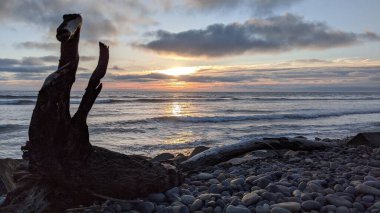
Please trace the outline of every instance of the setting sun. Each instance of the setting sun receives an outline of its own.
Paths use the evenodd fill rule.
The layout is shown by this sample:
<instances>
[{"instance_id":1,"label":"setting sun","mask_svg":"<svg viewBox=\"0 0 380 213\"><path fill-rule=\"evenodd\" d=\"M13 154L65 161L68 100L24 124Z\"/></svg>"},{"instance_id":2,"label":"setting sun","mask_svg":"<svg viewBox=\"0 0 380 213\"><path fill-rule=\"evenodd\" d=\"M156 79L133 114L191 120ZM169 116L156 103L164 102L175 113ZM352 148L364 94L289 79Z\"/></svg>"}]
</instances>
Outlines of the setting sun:
<instances>
[{"instance_id":1,"label":"setting sun","mask_svg":"<svg viewBox=\"0 0 380 213\"><path fill-rule=\"evenodd\" d=\"M158 73L160 73L173 76L188 75L192 74L197 72L199 70L195 67L175 67L177 68L172 68L164 70L159 70Z\"/></svg>"}]
</instances>

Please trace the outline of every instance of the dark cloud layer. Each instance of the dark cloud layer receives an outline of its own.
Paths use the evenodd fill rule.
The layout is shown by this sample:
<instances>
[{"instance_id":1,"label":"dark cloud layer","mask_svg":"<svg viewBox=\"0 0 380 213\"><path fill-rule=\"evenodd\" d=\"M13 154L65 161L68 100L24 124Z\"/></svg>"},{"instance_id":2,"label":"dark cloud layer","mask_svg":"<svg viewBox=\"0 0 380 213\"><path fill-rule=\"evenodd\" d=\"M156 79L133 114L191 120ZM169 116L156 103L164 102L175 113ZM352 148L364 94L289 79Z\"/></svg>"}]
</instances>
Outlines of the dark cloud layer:
<instances>
[{"instance_id":1,"label":"dark cloud layer","mask_svg":"<svg viewBox=\"0 0 380 213\"><path fill-rule=\"evenodd\" d=\"M58 67L55 65L46 65L46 63L54 62L58 62L58 57L54 56L44 56L42 57L25 57L19 60L15 59L4 58L0 58L0 72L19 73L44 73L48 71L53 71Z\"/></svg>"},{"instance_id":2,"label":"dark cloud layer","mask_svg":"<svg viewBox=\"0 0 380 213\"><path fill-rule=\"evenodd\" d=\"M233 9L240 8L253 11L255 15L268 15L273 14L273 11L289 7L294 4L303 1L301 0L232 0L234 1L228 0L187 0L186 2L188 7L195 9L207 11L213 10L217 10L230 11Z\"/></svg>"},{"instance_id":3,"label":"dark cloud layer","mask_svg":"<svg viewBox=\"0 0 380 213\"><path fill-rule=\"evenodd\" d=\"M61 15L67 13L80 13L85 17L84 20L82 34L83 38L88 39L99 39L99 37L103 37L111 38L118 35L118 34L127 32L131 30L131 25L136 24L141 25L151 23L152 21L148 15L149 11L148 7L141 2L143 1L127 0L116 0L112 1L102 0L100 1L84 0L79 1L75 0L38 0L28 1L22 0L18 1L8 0L0 0L0 22L13 21L37 25L45 29L51 29L51 32L54 32L56 28L61 21Z\"/></svg>"},{"instance_id":4,"label":"dark cloud layer","mask_svg":"<svg viewBox=\"0 0 380 213\"><path fill-rule=\"evenodd\" d=\"M173 33L161 30L156 32L157 39L145 44L138 44L135 46L145 49L154 51L160 53L194 57L202 56L211 57L216 57L242 54L246 52L257 53L269 53L289 51L295 49L325 49L337 47L353 45L362 41L379 41L379 35L370 32L362 33L344 32L330 27L324 23L318 22L311 22L305 21L302 17L290 14L272 17L265 19L251 19L242 24L238 23L228 24L230 25L218 24L210 25L206 29L192 30L177 33Z\"/></svg>"}]
</instances>

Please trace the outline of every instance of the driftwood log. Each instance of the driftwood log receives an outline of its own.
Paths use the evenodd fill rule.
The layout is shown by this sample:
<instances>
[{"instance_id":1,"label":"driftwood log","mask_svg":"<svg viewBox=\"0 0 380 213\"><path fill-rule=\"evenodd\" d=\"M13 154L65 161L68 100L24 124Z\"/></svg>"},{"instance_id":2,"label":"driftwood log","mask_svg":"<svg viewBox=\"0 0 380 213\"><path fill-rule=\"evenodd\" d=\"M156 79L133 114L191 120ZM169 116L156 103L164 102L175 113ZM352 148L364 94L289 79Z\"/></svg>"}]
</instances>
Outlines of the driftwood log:
<instances>
[{"instance_id":1,"label":"driftwood log","mask_svg":"<svg viewBox=\"0 0 380 213\"><path fill-rule=\"evenodd\" d=\"M70 92L74 82L79 60L78 47L82 22L82 17L77 14L63 15L63 22L57 29L57 38L61 43L61 56L59 61L58 70L48 76L39 92L36 105L32 115L29 130L29 140L23 148L25 159L29 160L29 166L18 171L14 176L15 186L14 190L7 194L6 200L0 208L0 212L61 212L65 209L77 206L81 204L86 205L91 204L97 197L109 197L121 199L129 199L145 196L152 192L163 191L179 184L181 180L180 174L171 167L167 168L159 163L153 163L140 156L129 156L90 145L88 127L86 123L87 116L102 88L100 81L106 73L109 56L109 49L104 43L99 43L100 51L98 64L91 76L87 87L77 111L72 117L70 113Z\"/></svg>"},{"instance_id":2,"label":"driftwood log","mask_svg":"<svg viewBox=\"0 0 380 213\"><path fill-rule=\"evenodd\" d=\"M243 154L256 150L275 149L305 150L305 151L325 149L336 145L335 143L331 142L310 141L303 138L266 138L262 139L250 140L234 144L211 148L207 150L193 156L180 164L181 168L185 171L195 170L220 163Z\"/></svg>"}]
</instances>

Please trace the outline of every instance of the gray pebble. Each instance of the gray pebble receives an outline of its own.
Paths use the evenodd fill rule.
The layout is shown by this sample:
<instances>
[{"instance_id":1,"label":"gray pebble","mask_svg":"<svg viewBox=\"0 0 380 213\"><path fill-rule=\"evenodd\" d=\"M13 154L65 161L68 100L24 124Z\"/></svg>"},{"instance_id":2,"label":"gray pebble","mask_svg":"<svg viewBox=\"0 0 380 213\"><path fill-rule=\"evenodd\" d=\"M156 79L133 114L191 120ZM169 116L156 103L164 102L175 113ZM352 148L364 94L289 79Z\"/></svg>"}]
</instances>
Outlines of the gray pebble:
<instances>
[{"instance_id":1,"label":"gray pebble","mask_svg":"<svg viewBox=\"0 0 380 213\"><path fill-rule=\"evenodd\" d=\"M302 202L301 206L303 207L301 208L307 211L314 210L318 210L323 206L318 202L313 200L310 200Z\"/></svg>"},{"instance_id":2,"label":"gray pebble","mask_svg":"<svg viewBox=\"0 0 380 213\"><path fill-rule=\"evenodd\" d=\"M271 209L271 213L290 213L292 212L284 208L279 207L275 207Z\"/></svg>"},{"instance_id":3,"label":"gray pebble","mask_svg":"<svg viewBox=\"0 0 380 213\"><path fill-rule=\"evenodd\" d=\"M247 208L243 206L237 206L229 205L228 207L227 205L226 212L227 213L251 213L251 211Z\"/></svg>"},{"instance_id":4,"label":"gray pebble","mask_svg":"<svg viewBox=\"0 0 380 213\"><path fill-rule=\"evenodd\" d=\"M190 205L191 204L195 201L195 197L191 195L182 195L181 198L181 202L186 205Z\"/></svg>"},{"instance_id":5,"label":"gray pebble","mask_svg":"<svg viewBox=\"0 0 380 213\"><path fill-rule=\"evenodd\" d=\"M190 209L190 211L195 211L201 209L203 204L202 200L198 199L197 199L191 204Z\"/></svg>"}]
</instances>

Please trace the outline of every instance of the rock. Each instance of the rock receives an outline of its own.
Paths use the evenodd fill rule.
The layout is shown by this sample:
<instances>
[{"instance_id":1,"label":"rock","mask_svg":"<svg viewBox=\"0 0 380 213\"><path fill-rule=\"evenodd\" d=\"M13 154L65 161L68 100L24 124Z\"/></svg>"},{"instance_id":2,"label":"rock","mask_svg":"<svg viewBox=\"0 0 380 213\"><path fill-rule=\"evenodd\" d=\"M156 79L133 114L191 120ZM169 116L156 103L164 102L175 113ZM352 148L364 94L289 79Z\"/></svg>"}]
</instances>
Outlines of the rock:
<instances>
[{"instance_id":1,"label":"rock","mask_svg":"<svg viewBox=\"0 0 380 213\"><path fill-rule=\"evenodd\" d=\"M260 195L259 197L256 193L252 192L250 193L249 193L243 196L242 201L243 204L247 206L254 204L256 204L260 199Z\"/></svg>"},{"instance_id":2,"label":"rock","mask_svg":"<svg viewBox=\"0 0 380 213\"><path fill-rule=\"evenodd\" d=\"M209 149L209 147L203 146L198 146L194 148L189 157L191 158L192 157L204 151Z\"/></svg>"},{"instance_id":3,"label":"rock","mask_svg":"<svg viewBox=\"0 0 380 213\"><path fill-rule=\"evenodd\" d=\"M174 155L170 153L162 153L158 155L151 160L151 161L156 162L166 161L174 158Z\"/></svg>"},{"instance_id":4,"label":"rock","mask_svg":"<svg viewBox=\"0 0 380 213\"><path fill-rule=\"evenodd\" d=\"M237 179L233 179L230 184L231 184L232 187L237 188L240 186L242 186L244 184L245 180L244 178L235 178Z\"/></svg>"},{"instance_id":5,"label":"rock","mask_svg":"<svg viewBox=\"0 0 380 213\"><path fill-rule=\"evenodd\" d=\"M288 150L290 151L287 151L284 155L284 157L291 158L295 157L301 153L298 151Z\"/></svg>"},{"instance_id":6,"label":"rock","mask_svg":"<svg viewBox=\"0 0 380 213\"><path fill-rule=\"evenodd\" d=\"M330 194L326 196L326 198L327 202L333 205L338 207L340 206L344 206L350 208L352 207L352 203L349 201L345 199L335 195Z\"/></svg>"},{"instance_id":7,"label":"rock","mask_svg":"<svg viewBox=\"0 0 380 213\"><path fill-rule=\"evenodd\" d=\"M260 178L253 182L254 184L255 182L257 186L263 189L267 186L272 182L269 178L265 177L261 177L263 178Z\"/></svg>"},{"instance_id":8,"label":"rock","mask_svg":"<svg viewBox=\"0 0 380 213\"><path fill-rule=\"evenodd\" d=\"M201 209L203 204L202 200L198 199L197 199L191 204L190 209L190 211L195 211Z\"/></svg>"},{"instance_id":9,"label":"rock","mask_svg":"<svg viewBox=\"0 0 380 213\"><path fill-rule=\"evenodd\" d=\"M301 207L300 203L296 202L281 202L283 203L279 203L271 205L272 208L277 207L283 208L289 210L291 212L296 212L300 211Z\"/></svg>"},{"instance_id":10,"label":"rock","mask_svg":"<svg viewBox=\"0 0 380 213\"><path fill-rule=\"evenodd\" d=\"M374 187L375 188L380 189L380 181L366 181L362 184L364 184L368 186Z\"/></svg>"},{"instance_id":11,"label":"rock","mask_svg":"<svg viewBox=\"0 0 380 213\"><path fill-rule=\"evenodd\" d=\"M358 146L359 145L363 145L375 147L380 147L380 132L372 132L368 133L360 133L358 134L348 142L348 145L354 145Z\"/></svg>"},{"instance_id":12,"label":"rock","mask_svg":"<svg viewBox=\"0 0 380 213\"><path fill-rule=\"evenodd\" d=\"M153 193L151 194L146 198L150 201L155 202L164 202L166 197L165 196L163 193Z\"/></svg>"},{"instance_id":13,"label":"rock","mask_svg":"<svg viewBox=\"0 0 380 213\"><path fill-rule=\"evenodd\" d=\"M182 195L181 198L181 202L186 205L190 205L190 204L194 203L195 199L195 197L191 195Z\"/></svg>"},{"instance_id":14,"label":"rock","mask_svg":"<svg viewBox=\"0 0 380 213\"><path fill-rule=\"evenodd\" d=\"M314 161L310 158L306 158L304 161L305 163L310 164L314 163Z\"/></svg>"},{"instance_id":15,"label":"rock","mask_svg":"<svg viewBox=\"0 0 380 213\"><path fill-rule=\"evenodd\" d=\"M275 207L271 209L271 213L290 213L292 212L284 208L279 207Z\"/></svg>"},{"instance_id":16,"label":"rock","mask_svg":"<svg viewBox=\"0 0 380 213\"><path fill-rule=\"evenodd\" d=\"M182 205L183 206L173 206L172 209L172 213L188 213L190 212L188 208L187 207Z\"/></svg>"},{"instance_id":17,"label":"rock","mask_svg":"<svg viewBox=\"0 0 380 213\"><path fill-rule=\"evenodd\" d=\"M369 194L377 196L380 196L380 190L370 186L363 184L359 184L356 188L357 192L365 194Z\"/></svg>"},{"instance_id":18,"label":"rock","mask_svg":"<svg viewBox=\"0 0 380 213\"><path fill-rule=\"evenodd\" d=\"M336 213L349 213L350 211L347 207L343 206L339 206L338 208L337 206Z\"/></svg>"},{"instance_id":19,"label":"rock","mask_svg":"<svg viewBox=\"0 0 380 213\"><path fill-rule=\"evenodd\" d=\"M318 210L323 206L318 202L313 200L310 200L302 202L301 206L303 210L309 211L312 210Z\"/></svg>"},{"instance_id":20,"label":"rock","mask_svg":"<svg viewBox=\"0 0 380 213\"><path fill-rule=\"evenodd\" d=\"M227 205L226 212L227 213L251 213L251 211L247 208L243 206L237 206L229 205L228 207Z\"/></svg>"},{"instance_id":21,"label":"rock","mask_svg":"<svg viewBox=\"0 0 380 213\"><path fill-rule=\"evenodd\" d=\"M179 195L180 191L178 187L173 187L173 188L166 191L165 194L167 198L170 202L180 201L180 199Z\"/></svg>"},{"instance_id":22,"label":"rock","mask_svg":"<svg viewBox=\"0 0 380 213\"><path fill-rule=\"evenodd\" d=\"M222 213L223 211L222 207L218 206L217 205L214 209L214 213Z\"/></svg>"},{"instance_id":23,"label":"rock","mask_svg":"<svg viewBox=\"0 0 380 213\"><path fill-rule=\"evenodd\" d=\"M374 196L370 195L366 195L362 197L362 199L364 202L371 203L375 200Z\"/></svg>"},{"instance_id":24,"label":"rock","mask_svg":"<svg viewBox=\"0 0 380 213\"><path fill-rule=\"evenodd\" d=\"M255 210L256 212L257 213L268 213L270 212L270 208L269 205L265 204L261 206L256 206Z\"/></svg>"},{"instance_id":25,"label":"rock","mask_svg":"<svg viewBox=\"0 0 380 213\"><path fill-rule=\"evenodd\" d=\"M150 213L154 212L155 208L155 205L151 202L143 202L139 204L136 209L140 212L143 213Z\"/></svg>"},{"instance_id":26,"label":"rock","mask_svg":"<svg viewBox=\"0 0 380 213\"><path fill-rule=\"evenodd\" d=\"M321 208L321 212L324 213L331 213L335 212L335 211L337 207L333 205L327 205L325 206L324 206Z\"/></svg>"},{"instance_id":27,"label":"rock","mask_svg":"<svg viewBox=\"0 0 380 213\"><path fill-rule=\"evenodd\" d=\"M194 177L198 180L206 180L214 178L214 176L212 174L208 173L200 173Z\"/></svg>"},{"instance_id":28,"label":"rock","mask_svg":"<svg viewBox=\"0 0 380 213\"><path fill-rule=\"evenodd\" d=\"M358 202L354 202L353 204L353 208L354 208L360 212L364 212L365 211L365 207L360 203Z\"/></svg>"}]
</instances>

